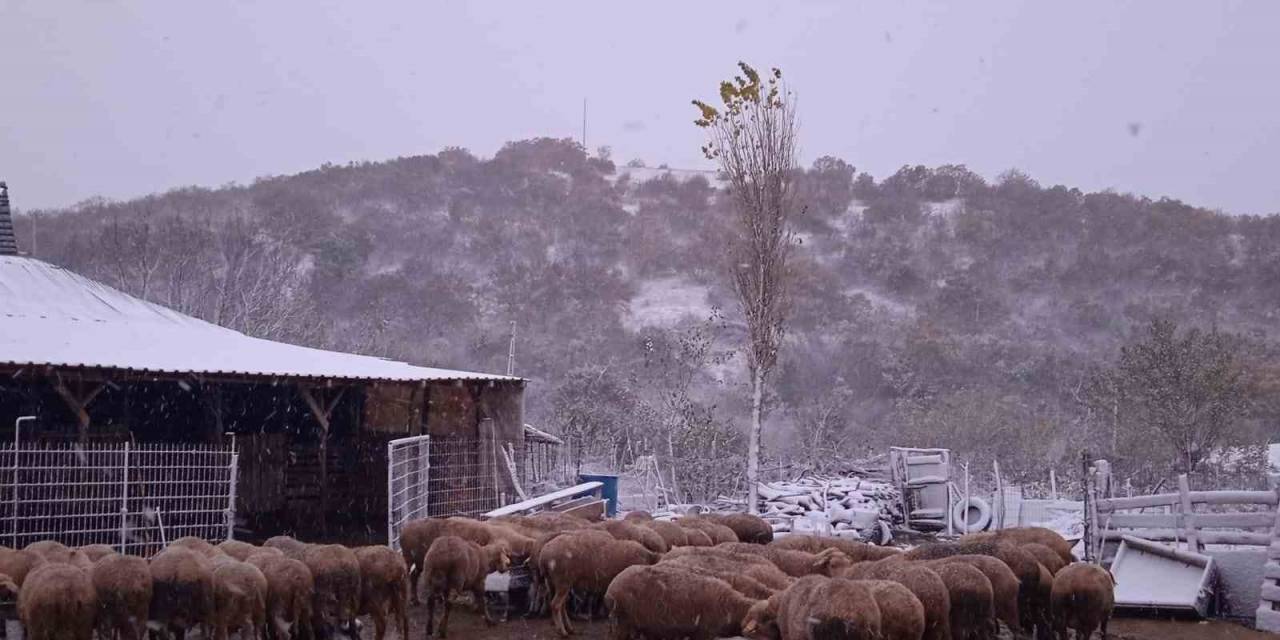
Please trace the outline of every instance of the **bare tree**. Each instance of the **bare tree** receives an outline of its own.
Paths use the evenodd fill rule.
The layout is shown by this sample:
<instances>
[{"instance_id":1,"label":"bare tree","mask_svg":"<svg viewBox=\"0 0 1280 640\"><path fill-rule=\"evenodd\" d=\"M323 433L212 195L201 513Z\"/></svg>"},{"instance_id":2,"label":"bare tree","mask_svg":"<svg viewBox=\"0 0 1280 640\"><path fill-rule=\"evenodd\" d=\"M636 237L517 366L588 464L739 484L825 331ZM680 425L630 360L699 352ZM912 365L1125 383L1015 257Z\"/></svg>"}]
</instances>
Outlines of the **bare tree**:
<instances>
[{"instance_id":1,"label":"bare tree","mask_svg":"<svg viewBox=\"0 0 1280 640\"><path fill-rule=\"evenodd\" d=\"M1242 340L1237 336L1221 332L1215 327L1206 332L1193 328L1182 331L1170 320L1156 319L1149 325L1145 336L1123 347L1117 365L1109 374L1117 391L1120 420L1129 448L1142 463L1167 462L1183 473L1194 473L1222 447L1241 444L1244 440L1244 418L1252 398L1251 382L1242 360ZM1165 449L1165 460L1155 458L1162 443Z\"/></svg>"},{"instance_id":2,"label":"bare tree","mask_svg":"<svg viewBox=\"0 0 1280 640\"><path fill-rule=\"evenodd\" d=\"M751 426L748 436L747 478L749 511L757 514L760 447L766 380L776 361L785 330L790 272L787 260L796 241L789 222L795 210L793 181L798 170L796 140L797 124L795 100L781 83L781 72L774 68L766 80L745 63L738 63L742 74L720 84L719 91L723 107L719 109L695 99L702 116L695 123L708 132L708 143L702 148L708 158L716 160L728 185L735 216L728 243L731 283L745 317L748 343L746 352L752 388Z\"/></svg>"}]
</instances>

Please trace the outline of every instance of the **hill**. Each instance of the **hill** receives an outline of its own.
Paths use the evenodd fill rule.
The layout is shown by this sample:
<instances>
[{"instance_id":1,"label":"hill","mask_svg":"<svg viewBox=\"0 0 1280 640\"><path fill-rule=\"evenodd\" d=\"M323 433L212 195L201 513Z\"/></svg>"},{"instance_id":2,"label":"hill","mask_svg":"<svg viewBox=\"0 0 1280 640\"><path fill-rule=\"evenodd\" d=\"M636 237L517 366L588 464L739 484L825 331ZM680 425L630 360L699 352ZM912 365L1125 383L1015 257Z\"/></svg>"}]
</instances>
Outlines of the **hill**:
<instances>
[{"instance_id":1,"label":"hill","mask_svg":"<svg viewBox=\"0 0 1280 640\"><path fill-rule=\"evenodd\" d=\"M38 216L38 256L149 299L257 335L441 366L504 371L512 321L517 337L516 372L532 379L526 415L622 465L650 452L670 461L690 497L731 487L739 462L738 429L745 417L735 302L724 284L718 245L725 204L706 174L616 165L605 154L589 155L569 140L536 139L510 143L489 159L462 150L321 169L214 189L190 187L126 202L90 201L66 210L19 212L19 245L31 248L32 215ZM1074 470L1081 448L1114 458L1135 472L1149 456L1116 440L1087 391L1093 381L1154 318L1170 318L1183 327L1219 328L1241 337L1242 357L1263 387L1272 379L1280 295L1280 217L1234 217L1169 200L1042 185L1014 171L991 183L961 166L909 167L878 181L837 158L822 158L797 178L806 211L799 223L798 277L788 341L771 400L770 453L810 463L889 444L950 446L980 464L995 458L1025 480L1037 478L1048 464ZM1240 441L1262 441L1276 433L1277 409L1261 392L1250 402Z\"/></svg>"}]
</instances>

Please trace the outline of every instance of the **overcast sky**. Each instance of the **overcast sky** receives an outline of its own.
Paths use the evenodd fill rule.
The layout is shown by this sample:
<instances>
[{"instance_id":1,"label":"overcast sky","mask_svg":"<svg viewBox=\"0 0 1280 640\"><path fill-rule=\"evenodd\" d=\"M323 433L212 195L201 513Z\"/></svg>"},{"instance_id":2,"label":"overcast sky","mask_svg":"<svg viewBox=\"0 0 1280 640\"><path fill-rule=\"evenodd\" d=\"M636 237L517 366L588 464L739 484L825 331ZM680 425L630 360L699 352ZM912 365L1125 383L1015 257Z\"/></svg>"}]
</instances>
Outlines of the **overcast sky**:
<instances>
[{"instance_id":1,"label":"overcast sky","mask_svg":"<svg viewBox=\"0 0 1280 640\"><path fill-rule=\"evenodd\" d=\"M0 10L0 171L19 209L69 205L92 196L120 199L187 185L212 186L339 163L436 152L446 146L462 146L489 156L505 141L535 136L579 137L584 96L589 102L587 145L612 147L615 160L703 168L691 97L710 97L737 60L782 68L800 100L804 162L830 153L882 179L903 164L963 163L989 178L1016 166L1044 183L1168 196L1235 213L1280 213L1280 2L876 2L500 2L140 1L1 0Z\"/></svg>"}]
</instances>

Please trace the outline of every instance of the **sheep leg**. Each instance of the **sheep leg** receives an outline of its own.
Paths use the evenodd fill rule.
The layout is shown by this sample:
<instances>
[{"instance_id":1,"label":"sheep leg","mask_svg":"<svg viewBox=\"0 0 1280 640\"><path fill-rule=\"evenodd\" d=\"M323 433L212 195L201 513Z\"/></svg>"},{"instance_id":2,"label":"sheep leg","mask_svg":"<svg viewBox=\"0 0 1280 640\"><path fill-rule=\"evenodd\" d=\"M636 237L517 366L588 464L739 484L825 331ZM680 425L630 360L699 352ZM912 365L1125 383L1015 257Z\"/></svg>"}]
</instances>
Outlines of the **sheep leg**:
<instances>
[{"instance_id":1,"label":"sheep leg","mask_svg":"<svg viewBox=\"0 0 1280 640\"><path fill-rule=\"evenodd\" d=\"M447 633L447 628L451 610L451 597L450 599L447 593L443 603L444 609L438 631L438 638L445 638Z\"/></svg>"},{"instance_id":2,"label":"sheep leg","mask_svg":"<svg viewBox=\"0 0 1280 640\"><path fill-rule=\"evenodd\" d=\"M433 628L436 594L433 592L429 592L426 597L426 605L427 609L426 622L426 634L428 637L432 634Z\"/></svg>"},{"instance_id":3,"label":"sheep leg","mask_svg":"<svg viewBox=\"0 0 1280 640\"><path fill-rule=\"evenodd\" d=\"M492 626L497 623L497 619L493 616L489 606L483 586L474 589L472 593L480 611L483 615L487 626Z\"/></svg>"},{"instance_id":4,"label":"sheep leg","mask_svg":"<svg viewBox=\"0 0 1280 640\"><path fill-rule=\"evenodd\" d=\"M375 632L374 636L375 640L384 640L386 628L386 615L381 606L374 608L370 615L374 622Z\"/></svg>"},{"instance_id":5,"label":"sheep leg","mask_svg":"<svg viewBox=\"0 0 1280 640\"><path fill-rule=\"evenodd\" d=\"M415 558L413 565L409 575L410 585L410 592L413 606L419 606L422 604L419 596L419 580L423 572L423 565L420 559Z\"/></svg>"},{"instance_id":6,"label":"sheep leg","mask_svg":"<svg viewBox=\"0 0 1280 640\"><path fill-rule=\"evenodd\" d=\"M398 629L401 637L407 640L408 635L407 607L405 594L402 591L398 596L392 600L392 611L395 616Z\"/></svg>"},{"instance_id":7,"label":"sheep leg","mask_svg":"<svg viewBox=\"0 0 1280 640\"><path fill-rule=\"evenodd\" d=\"M554 595L551 601L551 612L558 631L564 638L574 633L567 610L567 605L571 589L565 587L555 586Z\"/></svg>"}]
</instances>

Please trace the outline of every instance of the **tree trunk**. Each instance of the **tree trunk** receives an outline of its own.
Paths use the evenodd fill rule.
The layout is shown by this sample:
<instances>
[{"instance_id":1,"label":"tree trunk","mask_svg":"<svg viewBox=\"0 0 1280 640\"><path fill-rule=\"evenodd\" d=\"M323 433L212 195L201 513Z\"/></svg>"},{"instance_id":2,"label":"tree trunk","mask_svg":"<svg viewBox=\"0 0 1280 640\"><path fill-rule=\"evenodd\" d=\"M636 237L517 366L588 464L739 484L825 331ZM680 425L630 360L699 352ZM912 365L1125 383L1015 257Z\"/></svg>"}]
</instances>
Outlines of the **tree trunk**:
<instances>
[{"instance_id":1,"label":"tree trunk","mask_svg":"<svg viewBox=\"0 0 1280 640\"><path fill-rule=\"evenodd\" d=\"M759 515L759 473L760 439L762 427L764 373L758 367L753 372L753 385L751 425L748 437L747 477L748 489L748 513Z\"/></svg>"}]
</instances>

